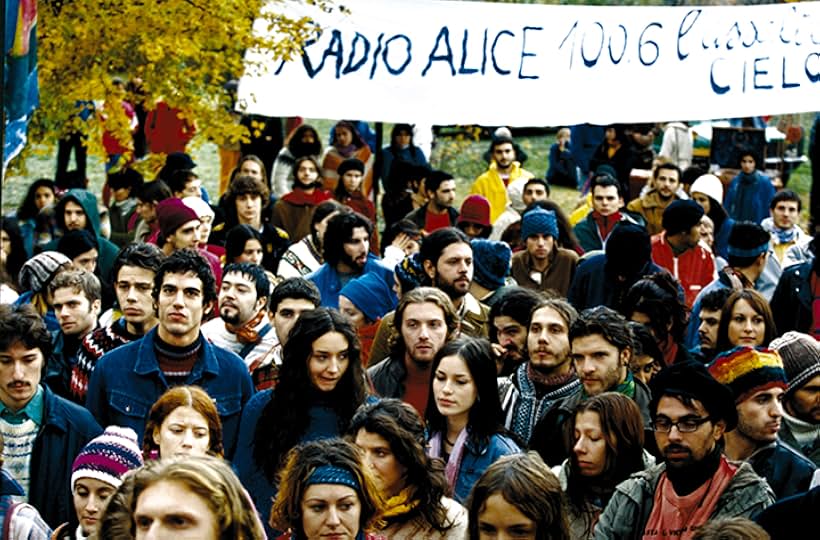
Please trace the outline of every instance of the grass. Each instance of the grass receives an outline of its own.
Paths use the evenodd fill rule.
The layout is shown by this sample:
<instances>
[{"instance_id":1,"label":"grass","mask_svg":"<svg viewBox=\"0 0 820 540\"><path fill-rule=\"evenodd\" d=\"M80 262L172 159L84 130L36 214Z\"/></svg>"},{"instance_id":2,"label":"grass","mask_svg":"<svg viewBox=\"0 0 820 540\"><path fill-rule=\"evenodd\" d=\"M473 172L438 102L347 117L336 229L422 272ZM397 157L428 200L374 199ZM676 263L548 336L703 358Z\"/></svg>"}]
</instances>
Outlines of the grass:
<instances>
[{"instance_id":1,"label":"grass","mask_svg":"<svg viewBox=\"0 0 820 540\"><path fill-rule=\"evenodd\" d=\"M486 169L487 164L483 157L489 146L488 139L475 137L476 130L465 129L449 130L450 134L437 137L430 157L431 165L455 175L457 182L457 202L459 206L468 193L473 180ZM24 196L29 182L41 177L53 177L56 161L56 148L52 151L39 147L25 162L26 176L10 175L4 180L2 188L2 206L4 214L16 208ZM211 142L194 140L189 150L198 166L196 170L210 194L215 195L218 189L219 161L217 147ZM554 132L540 133L516 137L516 142L527 152L528 158L525 167L537 176L545 175L549 150L554 140ZM811 165L805 164L793 172L788 187L799 193L804 200L803 224L808 224L808 196L811 185ZM88 163L89 189L96 193L101 193L104 177L103 161L99 157L89 156ZM551 197L567 211L573 209L578 199L578 193L573 189L554 185ZM308 119L307 122L316 127L321 136L328 133L335 121L324 119ZM805 113L800 118L807 138L814 117L813 113ZM389 136L392 124L385 124L383 129L385 144Z\"/></svg>"}]
</instances>

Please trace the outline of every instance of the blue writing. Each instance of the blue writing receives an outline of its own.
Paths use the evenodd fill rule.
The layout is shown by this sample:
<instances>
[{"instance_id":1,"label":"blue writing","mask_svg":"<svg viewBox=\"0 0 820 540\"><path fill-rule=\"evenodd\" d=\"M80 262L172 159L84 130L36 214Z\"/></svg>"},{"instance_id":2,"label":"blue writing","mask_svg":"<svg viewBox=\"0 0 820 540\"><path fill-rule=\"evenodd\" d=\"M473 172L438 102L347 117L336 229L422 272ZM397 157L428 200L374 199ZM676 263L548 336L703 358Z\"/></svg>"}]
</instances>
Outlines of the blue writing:
<instances>
[{"instance_id":1,"label":"blue writing","mask_svg":"<svg viewBox=\"0 0 820 540\"><path fill-rule=\"evenodd\" d=\"M465 67L467 59L467 48L469 31L466 28L463 33L462 48L462 55L460 65L458 72L460 74L473 74L478 72L480 70L477 68L469 68ZM485 31L485 37L486 35L486 29Z\"/></svg>"},{"instance_id":2,"label":"blue writing","mask_svg":"<svg viewBox=\"0 0 820 540\"><path fill-rule=\"evenodd\" d=\"M785 89L788 88L798 87L801 85L798 83L792 83L786 82L786 59L784 56L782 59L782 71L781 84L781 88Z\"/></svg>"},{"instance_id":3,"label":"blue writing","mask_svg":"<svg viewBox=\"0 0 820 540\"><path fill-rule=\"evenodd\" d=\"M382 55L383 62L391 75L400 75L410 63L412 56L411 54L412 44L411 40L406 35L398 34L392 37L385 43ZM388 61L388 52L390 44L396 39L403 39L406 44L406 57L400 68L393 68Z\"/></svg>"},{"instance_id":4,"label":"blue writing","mask_svg":"<svg viewBox=\"0 0 820 540\"><path fill-rule=\"evenodd\" d=\"M593 67L597 62L603 50L604 36L604 29L600 22L595 22L593 26L597 26L600 31L600 39L597 50L593 58L587 58L585 51L586 49L585 45L587 34L585 31L581 43L581 53L582 59L586 67Z\"/></svg>"},{"instance_id":5,"label":"blue writing","mask_svg":"<svg viewBox=\"0 0 820 540\"><path fill-rule=\"evenodd\" d=\"M619 28L621 29L623 37L623 42L620 54L617 58L617 60L613 54L612 39L613 36L609 36L608 41L608 46L607 46L610 59L614 65L617 65L623 58L625 54L627 46L628 36L627 29L623 24L619 24Z\"/></svg>"},{"instance_id":6,"label":"blue writing","mask_svg":"<svg viewBox=\"0 0 820 540\"><path fill-rule=\"evenodd\" d=\"M510 31L504 30L497 34L495 38L491 47L491 54L493 66L495 68L496 72L502 75L506 75L510 74L510 70L507 70L500 68L496 60L496 56L495 51L499 40L502 35L507 35L514 38L514 34Z\"/></svg>"},{"instance_id":7,"label":"blue writing","mask_svg":"<svg viewBox=\"0 0 820 540\"><path fill-rule=\"evenodd\" d=\"M660 54L660 50L658 44L654 41L650 39L644 41L644 37L647 31L651 28L658 27L656 28L662 29L663 27L661 23L654 22L647 25L641 33L639 38L638 47L638 54L640 62L645 66L651 66L656 62ZM650 60L646 60L644 57L644 46L652 46L654 49L654 57Z\"/></svg>"},{"instance_id":8,"label":"blue writing","mask_svg":"<svg viewBox=\"0 0 820 540\"><path fill-rule=\"evenodd\" d=\"M377 66L378 57L382 50L382 40L384 36L384 33L380 33L377 39L377 43L373 55L373 61L369 75L369 79L372 80L375 74Z\"/></svg>"},{"instance_id":9,"label":"blue writing","mask_svg":"<svg viewBox=\"0 0 820 540\"><path fill-rule=\"evenodd\" d=\"M753 85L755 89L771 89L774 87L770 84L758 84L758 76L764 76L769 74L768 70L763 68L759 66L759 63L766 62L769 60L769 57L763 57L754 59L753 74Z\"/></svg>"},{"instance_id":10,"label":"blue writing","mask_svg":"<svg viewBox=\"0 0 820 540\"><path fill-rule=\"evenodd\" d=\"M358 32L357 31L351 43L351 49L347 64L343 70L342 73L346 75L356 71L362 67L366 63L370 48L370 42L365 36ZM354 64L354 59L356 55L357 46L360 41L363 41L364 49L360 59Z\"/></svg>"},{"instance_id":11,"label":"blue writing","mask_svg":"<svg viewBox=\"0 0 820 540\"><path fill-rule=\"evenodd\" d=\"M481 71L482 76L486 73L487 55L488 30L489 29L485 28L483 36L482 56Z\"/></svg>"},{"instance_id":12,"label":"blue writing","mask_svg":"<svg viewBox=\"0 0 820 540\"><path fill-rule=\"evenodd\" d=\"M519 79L537 79L540 77L537 75L524 75L523 72L524 59L527 57L534 57L537 55L526 51L527 30L539 31L543 31L543 27L525 26L522 31L522 48L518 76Z\"/></svg>"},{"instance_id":13,"label":"blue writing","mask_svg":"<svg viewBox=\"0 0 820 540\"><path fill-rule=\"evenodd\" d=\"M805 73L811 82L815 83L820 81L820 53L815 52L808 55L804 64ZM811 59L815 59L814 70L815 71L811 72L809 64Z\"/></svg>"},{"instance_id":14,"label":"blue writing","mask_svg":"<svg viewBox=\"0 0 820 540\"><path fill-rule=\"evenodd\" d=\"M682 20L679 28L677 40L677 53L679 60L683 60L688 57L689 53L683 53L681 46L683 38L688 34L702 13L702 9L697 9L693 10L690 10ZM691 21L686 25L692 15L694 15ZM684 30L684 25L686 26Z\"/></svg>"},{"instance_id":15,"label":"blue writing","mask_svg":"<svg viewBox=\"0 0 820 540\"><path fill-rule=\"evenodd\" d=\"M449 65L451 71L451 75L455 76L456 72L453 62L453 53L449 41L449 30L446 26L441 28L436 40L434 47L429 56L428 63L422 72L422 77L426 76L434 61L446 61ZM435 54L439 47L442 41L442 38L446 47L446 54Z\"/></svg>"},{"instance_id":16,"label":"blue writing","mask_svg":"<svg viewBox=\"0 0 820 540\"><path fill-rule=\"evenodd\" d=\"M573 38L572 43L570 49L570 55L569 68L572 68L573 61L575 48L575 31L579 25L577 19L561 42L558 48L560 51L571 35Z\"/></svg>"},{"instance_id":17,"label":"blue writing","mask_svg":"<svg viewBox=\"0 0 820 540\"><path fill-rule=\"evenodd\" d=\"M718 62L724 60L723 58L716 58L712 63L710 69L710 82L712 89L714 93L720 95L724 94L730 90L730 86L728 85L724 86L718 85L715 79L715 67Z\"/></svg>"}]
</instances>

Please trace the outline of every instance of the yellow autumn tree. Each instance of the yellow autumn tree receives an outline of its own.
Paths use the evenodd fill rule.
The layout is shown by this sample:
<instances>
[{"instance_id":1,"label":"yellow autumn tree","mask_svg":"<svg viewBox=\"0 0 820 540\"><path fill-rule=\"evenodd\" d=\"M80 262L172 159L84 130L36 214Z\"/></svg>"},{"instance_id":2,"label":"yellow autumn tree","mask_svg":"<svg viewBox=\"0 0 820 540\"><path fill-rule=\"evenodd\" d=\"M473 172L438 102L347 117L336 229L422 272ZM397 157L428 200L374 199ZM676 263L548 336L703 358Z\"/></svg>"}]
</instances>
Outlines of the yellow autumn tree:
<instances>
[{"instance_id":1,"label":"yellow autumn tree","mask_svg":"<svg viewBox=\"0 0 820 540\"><path fill-rule=\"evenodd\" d=\"M40 104L29 127L29 142L52 147L60 136L72 130L88 133L87 143L92 154L102 155L101 141L102 127L98 108L87 122L78 118L77 102L93 100L99 104L112 95L112 78L141 79L146 109L152 109L158 99L183 112L183 117L195 121L200 137L218 142L237 141L247 136L247 129L237 123L231 113L233 99L224 86L227 81L239 78L247 67L243 54L250 47L269 48L279 57L289 58L298 53L305 40L317 30L310 21L289 19L276 12L277 0L40 0L38 12L38 57ZM128 122L121 107L107 107L105 128L125 143L130 137ZM264 38L253 34L252 27L256 18L262 18L279 38ZM305 0L328 7L327 0ZM31 143L19 161L32 149Z\"/></svg>"}]
</instances>

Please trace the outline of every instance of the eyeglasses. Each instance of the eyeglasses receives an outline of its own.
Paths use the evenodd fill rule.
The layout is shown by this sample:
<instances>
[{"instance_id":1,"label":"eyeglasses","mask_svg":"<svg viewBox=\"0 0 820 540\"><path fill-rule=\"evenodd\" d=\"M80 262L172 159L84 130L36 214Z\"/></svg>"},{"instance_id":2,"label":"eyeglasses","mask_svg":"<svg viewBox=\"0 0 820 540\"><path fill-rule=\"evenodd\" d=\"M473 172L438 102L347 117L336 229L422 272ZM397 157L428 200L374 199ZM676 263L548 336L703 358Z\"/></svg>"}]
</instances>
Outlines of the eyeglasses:
<instances>
[{"instance_id":1,"label":"eyeglasses","mask_svg":"<svg viewBox=\"0 0 820 540\"><path fill-rule=\"evenodd\" d=\"M706 417L702 418L696 417L687 417L676 422L672 422L670 419L663 417L659 417L654 420L652 425L655 432L667 433L671 432L672 428L676 426L680 433L691 433L697 431L701 425L712 420L711 417Z\"/></svg>"}]
</instances>

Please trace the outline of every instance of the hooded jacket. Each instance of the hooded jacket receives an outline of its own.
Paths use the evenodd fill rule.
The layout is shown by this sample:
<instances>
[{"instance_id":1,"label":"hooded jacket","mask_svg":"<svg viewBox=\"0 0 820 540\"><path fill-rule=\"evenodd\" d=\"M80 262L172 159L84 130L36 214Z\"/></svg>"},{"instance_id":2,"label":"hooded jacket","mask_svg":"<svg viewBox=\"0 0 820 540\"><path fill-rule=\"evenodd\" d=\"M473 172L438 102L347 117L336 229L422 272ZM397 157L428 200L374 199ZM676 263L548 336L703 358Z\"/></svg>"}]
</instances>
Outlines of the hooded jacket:
<instances>
[{"instance_id":1,"label":"hooded jacket","mask_svg":"<svg viewBox=\"0 0 820 540\"><path fill-rule=\"evenodd\" d=\"M64 219L64 210L67 202L71 201L82 206L87 219L86 229L94 234L98 243L98 263L99 273L103 280L109 280L114 261L119 251L117 246L101 235L100 218L96 196L88 190L75 188L68 191L58 203L55 209L55 213L58 229L64 234L66 230ZM60 238L56 238L46 246L46 250L56 250Z\"/></svg>"}]
</instances>

